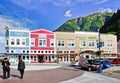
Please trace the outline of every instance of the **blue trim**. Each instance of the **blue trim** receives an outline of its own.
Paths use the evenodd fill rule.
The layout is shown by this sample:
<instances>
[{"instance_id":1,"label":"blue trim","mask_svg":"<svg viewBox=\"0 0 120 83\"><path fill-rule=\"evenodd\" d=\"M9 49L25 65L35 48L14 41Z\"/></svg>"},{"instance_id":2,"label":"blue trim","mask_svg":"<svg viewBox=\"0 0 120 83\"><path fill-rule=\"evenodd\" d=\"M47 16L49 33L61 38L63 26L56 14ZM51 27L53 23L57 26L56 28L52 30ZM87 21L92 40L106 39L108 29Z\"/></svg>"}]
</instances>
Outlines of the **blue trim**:
<instances>
[{"instance_id":1,"label":"blue trim","mask_svg":"<svg viewBox=\"0 0 120 83\"><path fill-rule=\"evenodd\" d=\"M11 31L9 36L18 37L29 37L29 32L17 32L13 31L15 32Z\"/></svg>"}]
</instances>

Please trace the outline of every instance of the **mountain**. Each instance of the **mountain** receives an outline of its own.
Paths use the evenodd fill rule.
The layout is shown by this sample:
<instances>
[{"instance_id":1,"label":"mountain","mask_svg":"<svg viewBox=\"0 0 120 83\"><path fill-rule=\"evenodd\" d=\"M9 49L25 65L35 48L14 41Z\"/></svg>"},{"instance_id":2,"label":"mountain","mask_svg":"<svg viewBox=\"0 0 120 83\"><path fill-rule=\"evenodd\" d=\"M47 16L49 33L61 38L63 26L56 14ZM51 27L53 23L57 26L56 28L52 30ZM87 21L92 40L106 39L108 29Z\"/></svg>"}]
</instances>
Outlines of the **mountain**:
<instances>
[{"instance_id":1,"label":"mountain","mask_svg":"<svg viewBox=\"0 0 120 83\"><path fill-rule=\"evenodd\" d=\"M118 9L116 13L115 12L111 18L110 18L108 22L107 22L101 27L100 32L102 33L106 33L113 34L117 35L117 40L120 40L120 9Z\"/></svg>"},{"instance_id":2,"label":"mountain","mask_svg":"<svg viewBox=\"0 0 120 83\"><path fill-rule=\"evenodd\" d=\"M97 31L97 29L102 27L111 17L113 14L114 13L103 12L105 13L98 12L94 14L93 14L83 17L76 18L69 20L62 25L57 29L55 31L69 32L80 31Z\"/></svg>"}]
</instances>

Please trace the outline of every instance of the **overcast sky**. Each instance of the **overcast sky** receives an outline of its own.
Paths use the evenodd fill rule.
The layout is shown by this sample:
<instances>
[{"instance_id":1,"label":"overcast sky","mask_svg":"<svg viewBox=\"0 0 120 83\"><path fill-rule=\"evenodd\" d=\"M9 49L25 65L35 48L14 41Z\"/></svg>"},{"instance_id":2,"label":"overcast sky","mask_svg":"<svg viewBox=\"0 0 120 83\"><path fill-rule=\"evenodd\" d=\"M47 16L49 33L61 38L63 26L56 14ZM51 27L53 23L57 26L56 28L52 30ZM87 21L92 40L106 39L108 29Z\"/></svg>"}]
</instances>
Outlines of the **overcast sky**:
<instances>
[{"instance_id":1,"label":"overcast sky","mask_svg":"<svg viewBox=\"0 0 120 83\"><path fill-rule=\"evenodd\" d=\"M11 27L18 27L29 28L30 30L41 29L46 29L52 31L56 29L60 26L65 22L70 19L85 16L98 12L116 12L116 11L120 6L120 0L0 0L0 34L0 38L3 39L4 31L5 26L8 25Z\"/></svg>"}]
</instances>

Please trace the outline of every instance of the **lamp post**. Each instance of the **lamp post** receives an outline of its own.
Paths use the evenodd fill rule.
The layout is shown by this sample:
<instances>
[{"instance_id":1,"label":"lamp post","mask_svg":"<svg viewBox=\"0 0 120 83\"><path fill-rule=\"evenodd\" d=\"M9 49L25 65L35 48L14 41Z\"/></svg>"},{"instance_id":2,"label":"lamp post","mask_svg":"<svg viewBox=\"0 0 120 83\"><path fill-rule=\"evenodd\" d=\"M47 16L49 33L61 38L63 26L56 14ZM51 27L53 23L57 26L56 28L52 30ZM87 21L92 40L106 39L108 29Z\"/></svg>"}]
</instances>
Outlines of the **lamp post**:
<instances>
[{"instance_id":1,"label":"lamp post","mask_svg":"<svg viewBox=\"0 0 120 83\"><path fill-rule=\"evenodd\" d=\"M98 29L98 50L99 54L98 52L99 60L99 64L98 73L102 73L102 64L100 58L101 60L101 52L100 54L101 48L100 50L101 46L100 35L100 29Z\"/></svg>"}]
</instances>

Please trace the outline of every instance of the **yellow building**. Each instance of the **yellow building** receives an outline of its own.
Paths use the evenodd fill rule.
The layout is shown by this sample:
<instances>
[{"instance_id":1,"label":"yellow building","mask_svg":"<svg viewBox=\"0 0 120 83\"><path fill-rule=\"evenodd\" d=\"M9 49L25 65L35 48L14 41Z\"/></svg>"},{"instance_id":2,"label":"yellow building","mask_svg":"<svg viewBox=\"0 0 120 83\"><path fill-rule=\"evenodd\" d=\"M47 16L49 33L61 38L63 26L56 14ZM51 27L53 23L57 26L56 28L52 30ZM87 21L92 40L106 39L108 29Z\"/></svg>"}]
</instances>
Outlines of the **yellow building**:
<instances>
[{"instance_id":1,"label":"yellow building","mask_svg":"<svg viewBox=\"0 0 120 83\"><path fill-rule=\"evenodd\" d=\"M69 62L77 60L79 58L87 58L89 59L98 58L98 55L96 55L98 50L98 33L96 32L86 32L80 31L77 31L73 32L55 32L55 40L56 44L55 42L56 55L58 58L60 63L61 62ZM115 35L109 34L100 34L100 38L101 48L100 47L101 53L101 58L113 58L117 57L117 37Z\"/></svg>"}]
</instances>

